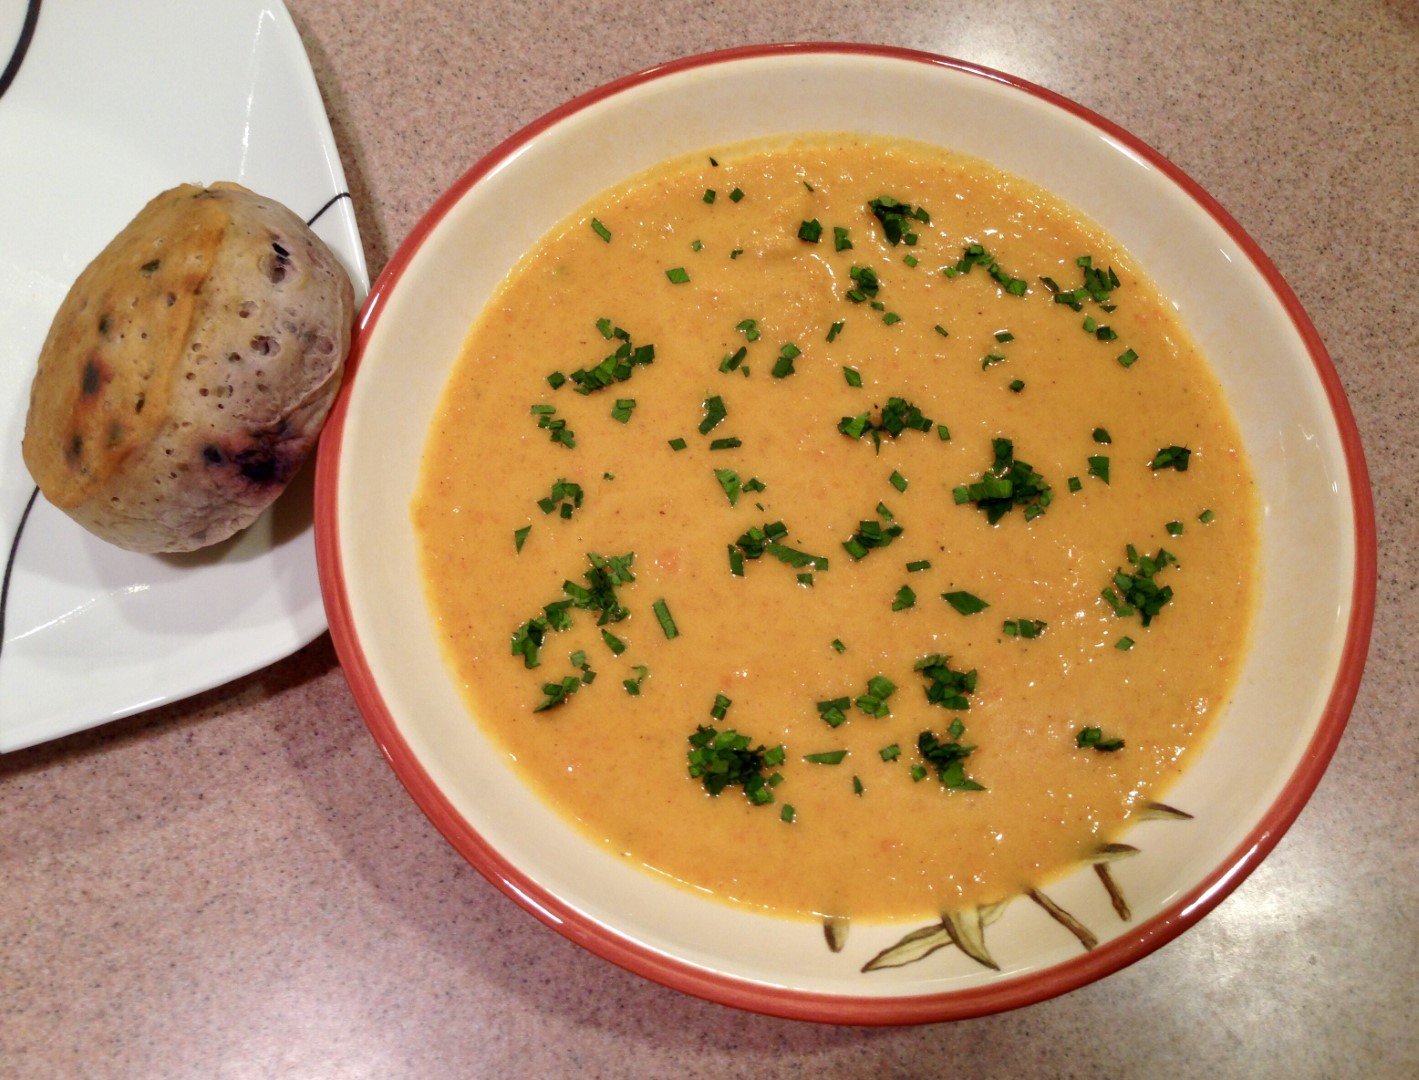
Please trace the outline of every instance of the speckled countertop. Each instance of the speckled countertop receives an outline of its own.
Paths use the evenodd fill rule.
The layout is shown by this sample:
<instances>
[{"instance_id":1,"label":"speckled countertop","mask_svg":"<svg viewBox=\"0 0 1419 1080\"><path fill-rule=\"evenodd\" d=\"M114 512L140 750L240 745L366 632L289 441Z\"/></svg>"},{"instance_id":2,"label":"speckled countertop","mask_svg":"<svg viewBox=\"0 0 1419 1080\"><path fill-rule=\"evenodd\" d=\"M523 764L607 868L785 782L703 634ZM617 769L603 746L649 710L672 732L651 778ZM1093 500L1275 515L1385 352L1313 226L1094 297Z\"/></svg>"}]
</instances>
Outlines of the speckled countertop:
<instances>
[{"instance_id":1,"label":"speckled countertop","mask_svg":"<svg viewBox=\"0 0 1419 1080\"><path fill-rule=\"evenodd\" d=\"M840 1029L737 1013L657 986L603 962L547 930L482 881L427 823L382 759L359 717L326 637L271 668L200 697L0 760L0 1075L19 1077L845 1076L1384 1077L1419 1076L1419 880L1416 787L1419 528L1411 437L1419 346L1410 282L1419 265L1419 8L1410 0L1046 4L1007 0L942 3L555 3L290 0L343 155L372 273L378 271L435 196L495 143L558 103L614 77L680 55L763 40L867 40L941 52L1038 81L1124 125L1204 184L1260 243L1298 293L1331 351L1354 407L1368 455L1379 512L1379 609L1368 669L1347 735L1310 805L1270 859L1208 918L1173 944L1100 983L1015 1013L967 1022L894 1030Z\"/></svg>"}]
</instances>

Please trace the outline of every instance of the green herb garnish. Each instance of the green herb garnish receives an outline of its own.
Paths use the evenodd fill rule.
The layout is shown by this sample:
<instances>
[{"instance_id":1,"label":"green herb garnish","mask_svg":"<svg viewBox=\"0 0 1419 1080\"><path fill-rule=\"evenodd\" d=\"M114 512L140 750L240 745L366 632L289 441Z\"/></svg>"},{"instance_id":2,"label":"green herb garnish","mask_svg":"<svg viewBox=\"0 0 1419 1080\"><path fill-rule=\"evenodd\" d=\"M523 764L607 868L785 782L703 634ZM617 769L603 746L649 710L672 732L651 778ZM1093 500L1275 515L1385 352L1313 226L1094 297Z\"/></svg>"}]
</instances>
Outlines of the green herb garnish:
<instances>
[{"instance_id":1,"label":"green herb garnish","mask_svg":"<svg viewBox=\"0 0 1419 1080\"><path fill-rule=\"evenodd\" d=\"M804 755L802 760L809 763L828 765L838 765L847 757L848 750L834 750L834 751L822 752Z\"/></svg>"},{"instance_id":2,"label":"green herb garnish","mask_svg":"<svg viewBox=\"0 0 1419 1080\"><path fill-rule=\"evenodd\" d=\"M1002 629L1006 636L1027 639L1034 639L1040 636L1046 628L1046 623L1040 620L1024 619L1017 619L1013 620L1006 620L1003 624Z\"/></svg>"},{"instance_id":3,"label":"green herb garnish","mask_svg":"<svg viewBox=\"0 0 1419 1080\"><path fill-rule=\"evenodd\" d=\"M913 668L927 680L925 694L928 702L947 709L963 711L970 708L969 695L974 693L978 679L977 670L963 672L952 669L949 665L950 656L934 653L918 660Z\"/></svg>"},{"instance_id":4,"label":"green herb garnish","mask_svg":"<svg viewBox=\"0 0 1419 1080\"><path fill-rule=\"evenodd\" d=\"M690 282L690 276L684 267L674 267L665 271L665 276L672 284L683 284Z\"/></svg>"},{"instance_id":5,"label":"green herb garnish","mask_svg":"<svg viewBox=\"0 0 1419 1080\"><path fill-rule=\"evenodd\" d=\"M784 344L781 348L777 359L771 371L773 378L783 378L795 373L794 360L801 355L801 350L792 342Z\"/></svg>"},{"instance_id":6,"label":"green herb garnish","mask_svg":"<svg viewBox=\"0 0 1419 1080\"><path fill-rule=\"evenodd\" d=\"M869 715L879 718L890 717L891 712L887 702L896 689L896 684L881 674L869 680L866 691L854 700L856 707Z\"/></svg>"},{"instance_id":7,"label":"green herb garnish","mask_svg":"<svg viewBox=\"0 0 1419 1080\"><path fill-rule=\"evenodd\" d=\"M652 609L667 640L676 638L679 633L666 602L663 598L654 602Z\"/></svg>"},{"instance_id":8,"label":"green herb garnish","mask_svg":"<svg viewBox=\"0 0 1419 1080\"><path fill-rule=\"evenodd\" d=\"M732 729L721 731L710 725L699 725L688 739L690 746L686 756L690 778L700 780L708 794L716 797L729 786L740 786L751 803L762 805L774 802L771 786L762 773L766 765L771 765L771 751L763 745L750 749L750 738ZM777 760L782 760L783 748L777 746Z\"/></svg>"},{"instance_id":9,"label":"green herb garnish","mask_svg":"<svg viewBox=\"0 0 1419 1080\"><path fill-rule=\"evenodd\" d=\"M570 519L575 509L581 508L583 497L583 490L579 484L560 478L553 483L549 496L538 500L538 505L545 515L559 510L561 519Z\"/></svg>"},{"instance_id":10,"label":"green herb garnish","mask_svg":"<svg viewBox=\"0 0 1419 1080\"><path fill-rule=\"evenodd\" d=\"M530 524L514 531L515 552L520 553L531 530Z\"/></svg>"},{"instance_id":11,"label":"green herb garnish","mask_svg":"<svg viewBox=\"0 0 1419 1080\"><path fill-rule=\"evenodd\" d=\"M815 218L811 220L802 221L797 233L799 239L811 243L819 243L824 226Z\"/></svg>"},{"instance_id":12,"label":"green herb garnish","mask_svg":"<svg viewBox=\"0 0 1419 1080\"><path fill-rule=\"evenodd\" d=\"M917 743L918 751L926 762L936 769L938 781L947 789L976 791L985 790L983 785L965 776L963 761L973 753L975 747L961 744L954 737L944 742L928 729L919 734ZM962 726L957 731L964 731Z\"/></svg>"},{"instance_id":13,"label":"green herb garnish","mask_svg":"<svg viewBox=\"0 0 1419 1080\"><path fill-rule=\"evenodd\" d=\"M941 594L942 598L946 600L959 614L969 616L984 610L991 606L987 602L967 591L959 590Z\"/></svg>"},{"instance_id":14,"label":"green herb garnish","mask_svg":"<svg viewBox=\"0 0 1419 1080\"><path fill-rule=\"evenodd\" d=\"M988 522L993 525L1017 505L1023 508L1025 520L1030 521L1044 512L1052 498L1050 486L1029 464L1015 458L1011 439L997 438L992 440L994 458L991 466L975 483L958 486L952 491L956 505L971 503L987 515Z\"/></svg>"},{"instance_id":15,"label":"green herb garnish","mask_svg":"<svg viewBox=\"0 0 1419 1080\"><path fill-rule=\"evenodd\" d=\"M1101 727L1082 727L1076 734L1076 746L1081 749L1093 749L1100 752L1112 752L1122 749L1125 745L1124 739L1116 737L1105 739Z\"/></svg>"},{"instance_id":16,"label":"green herb garnish","mask_svg":"<svg viewBox=\"0 0 1419 1080\"><path fill-rule=\"evenodd\" d=\"M899 589L891 606L892 611L900 611L914 607L916 600L916 594L909 586L903 585Z\"/></svg>"},{"instance_id":17,"label":"green herb garnish","mask_svg":"<svg viewBox=\"0 0 1419 1080\"><path fill-rule=\"evenodd\" d=\"M1127 556L1133 568L1129 574L1121 570L1115 572L1112 586L1104 589L1101 594L1117 616L1124 617L1137 613L1146 628L1172 597L1174 591L1168 586L1157 586L1155 576L1168 566L1177 563L1176 557L1165 549L1159 548L1155 556L1140 555L1132 545L1127 545Z\"/></svg>"},{"instance_id":18,"label":"green herb garnish","mask_svg":"<svg viewBox=\"0 0 1419 1080\"><path fill-rule=\"evenodd\" d=\"M597 218L593 217L590 222L590 226L595 233L604 241L608 243L612 240L612 234L608 228Z\"/></svg>"},{"instance_id":19,"label":"green herb garnish","mask_svg":"<svg viewBox=\"0 0 1419 1080\"><path fill-rule=\"evenodd\" d=\"M1171 468L1179 472L1184 472L1188 470L1191 451L1185 447L1173 445L1158 450L1150 464L1150 468L1155 471Z\"/></svg>"}]
</instances>

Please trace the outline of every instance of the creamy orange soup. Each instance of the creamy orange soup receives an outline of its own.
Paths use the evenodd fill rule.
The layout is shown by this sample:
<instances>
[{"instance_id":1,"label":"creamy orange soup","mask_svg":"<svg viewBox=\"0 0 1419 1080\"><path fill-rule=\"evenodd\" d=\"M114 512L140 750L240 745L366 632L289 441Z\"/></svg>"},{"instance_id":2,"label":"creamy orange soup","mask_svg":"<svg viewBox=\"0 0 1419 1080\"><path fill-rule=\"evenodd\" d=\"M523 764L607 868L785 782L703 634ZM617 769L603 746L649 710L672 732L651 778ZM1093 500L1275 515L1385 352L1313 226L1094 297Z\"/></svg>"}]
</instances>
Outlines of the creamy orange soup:
<instances>
[{"instance_id":1,"label":"creamy orange soup","mask_svg":"<svg viewBox=\"0 0 1419 1080\"><path fill-rule=\"evenodd\" d=\"M414 514L432 617L470 709L530 785L606 850L706 895L783 915L915 918L1004 899L1077 865L1178 776L1228 694L1245 647L1256 566L1257 506L1238 432L1209 370L1170 308L1122 248L1044 191L988 167L923 145L845 136L735 147L672 162L606 193L549 233L512 273L474 325L430 431ZM588 600L588 554L616 558ZM731 769L714 795L716 762Z\"/></svg>"}]
</instances>

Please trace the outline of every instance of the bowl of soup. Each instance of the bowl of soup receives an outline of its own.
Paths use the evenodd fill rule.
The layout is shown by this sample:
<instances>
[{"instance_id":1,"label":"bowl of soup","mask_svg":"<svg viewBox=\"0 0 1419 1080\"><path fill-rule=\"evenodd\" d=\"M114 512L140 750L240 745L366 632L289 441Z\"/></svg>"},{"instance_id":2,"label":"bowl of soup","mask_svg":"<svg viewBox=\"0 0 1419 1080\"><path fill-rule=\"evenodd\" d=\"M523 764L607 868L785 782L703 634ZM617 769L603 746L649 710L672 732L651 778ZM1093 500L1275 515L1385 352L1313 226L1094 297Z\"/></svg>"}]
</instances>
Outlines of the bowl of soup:
<instances>
[{"instance_id":1,"label":"bowl of soup","mask_svg":"<svg viewBox=\"0 0 1419 1080\"><path fill-rule=\"evenodd\" d=\"M317 542L333 638L360 709L398 776L433 823L474 867L541 921L607 959L685 992L776 1015L846 1023L927 1023L1026 1005L1102 977L1157 948L1200 918L1257 865L1300 811L1335 748L1359 683L1373 611L1374 524L1360 442L1333 368L1302 307L1254 241L1195 183L1126 131L1039 86L944 57L873 47L795 44L699 56L628 77L568 103L492 150L431 207L372 289L317 467Z\"/></svg>"}]
</instances>

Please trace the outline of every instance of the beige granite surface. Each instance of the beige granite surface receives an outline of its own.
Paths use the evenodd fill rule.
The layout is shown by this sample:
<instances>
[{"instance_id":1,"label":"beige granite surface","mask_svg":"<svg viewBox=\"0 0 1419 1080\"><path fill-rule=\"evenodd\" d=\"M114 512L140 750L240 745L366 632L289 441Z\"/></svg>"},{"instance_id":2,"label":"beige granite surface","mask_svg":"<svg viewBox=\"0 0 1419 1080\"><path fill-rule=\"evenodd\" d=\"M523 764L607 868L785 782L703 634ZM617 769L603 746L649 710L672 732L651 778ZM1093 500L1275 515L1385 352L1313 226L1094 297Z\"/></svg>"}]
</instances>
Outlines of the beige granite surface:
<instances>
[{"instance_id":1,"label":"beige granite surface","mask_svg":"<svg viewBox=\"0 0 1419 1080\"><path fill-rule=\"evenodd\" d=\"M434 196L498 141L558 103L613 77L684 54L764 40L869 40L942 52L1038 81L1120 122L1201 181L1263 246L1298 293L1334 356L1364 436L1379 513L1379 611L1368 669L1347 735L1310 805L1271 858L1207 919L1168 947L1104 981L1031 1008L981 1020L906 1029L839 1029L743 1014L648 983L581 951L522 912L473 872L424 819L381 758L352 702L327 637L269 669L197 698L0 760L0 1077L436 1077L811 1076L1401 1077L1419 1075L1419 883L1416 784L1419 535L1411 423L1419 417L1414 282L1419 222L1419 7L1412 0L1311 2L931 3L509 3L289 0L334 123L372 270L377 272Z\"/></svg>"}]
</instances>

